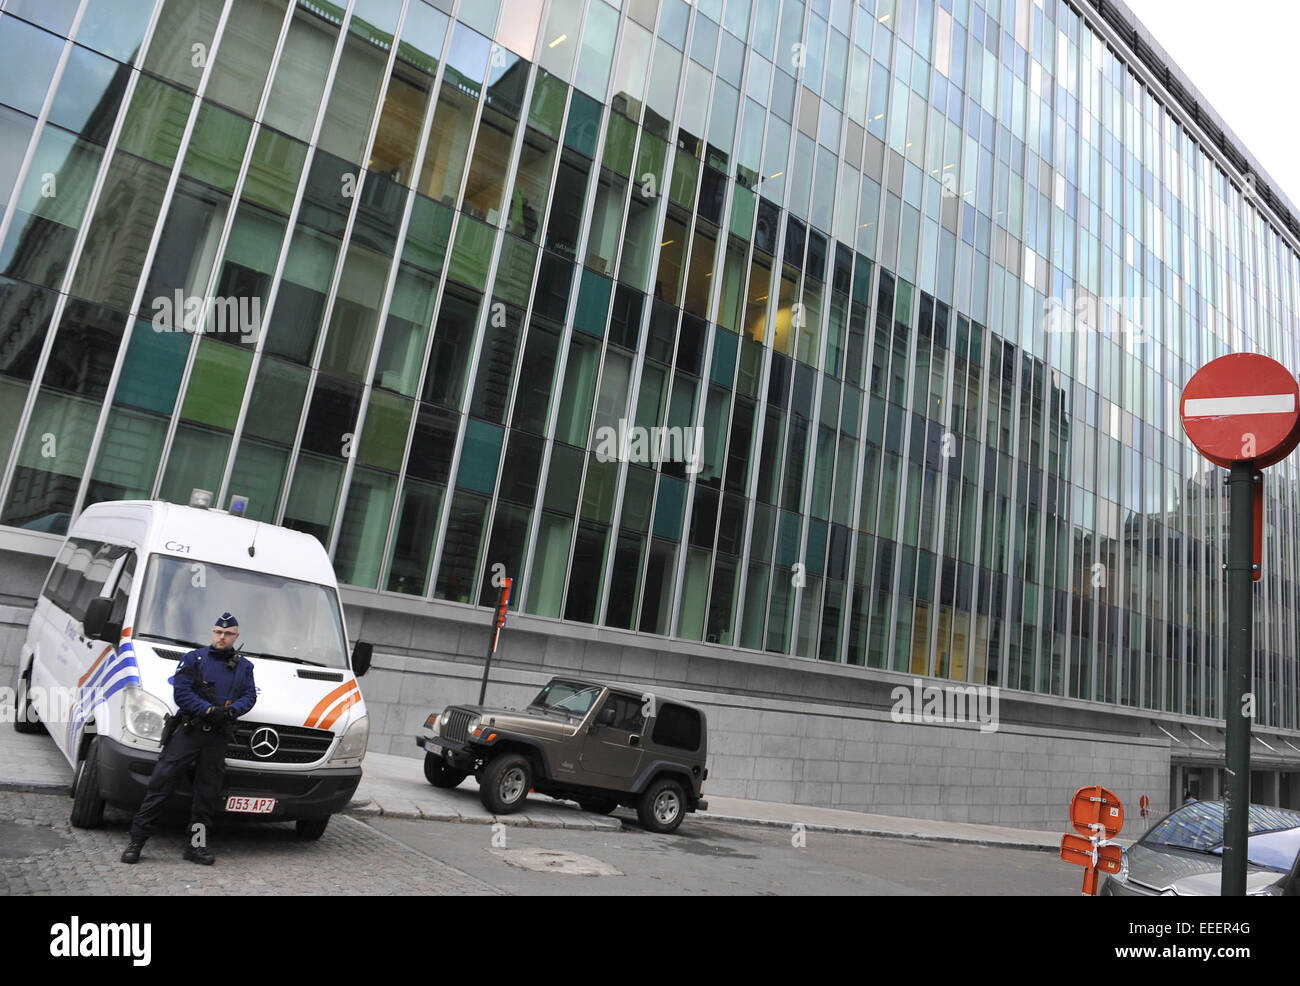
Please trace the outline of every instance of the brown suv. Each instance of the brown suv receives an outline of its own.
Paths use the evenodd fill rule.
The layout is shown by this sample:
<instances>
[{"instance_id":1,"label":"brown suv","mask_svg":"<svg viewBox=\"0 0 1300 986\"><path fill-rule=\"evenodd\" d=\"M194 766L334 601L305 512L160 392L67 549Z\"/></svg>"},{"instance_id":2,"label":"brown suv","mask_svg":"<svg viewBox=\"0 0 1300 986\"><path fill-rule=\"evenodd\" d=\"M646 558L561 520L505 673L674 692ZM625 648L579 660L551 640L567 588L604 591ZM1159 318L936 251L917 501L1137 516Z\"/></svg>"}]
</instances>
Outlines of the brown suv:
<instances>
[{"instance_id":1,"label":"brown suv","mask_svg":"<svg viewBox=\"0 0 1300 986\"><path fill-rule=\"evenodd\" d=\"M425 775L436 788L453 788L471 773L478 779L483 806L496 815L518 811L531 789L553 797L577 801L584 810L607 815L621 804L636 808L642 826L657 833L674 832L687 812L708 809L701 790L706 777L707 724L702 711L679 702L615 686L566 678L553 678L524 710L493 709L476 706L453 706L427 717L425 734L415 741L426 751Z\"/></svg>"}]
</instances>

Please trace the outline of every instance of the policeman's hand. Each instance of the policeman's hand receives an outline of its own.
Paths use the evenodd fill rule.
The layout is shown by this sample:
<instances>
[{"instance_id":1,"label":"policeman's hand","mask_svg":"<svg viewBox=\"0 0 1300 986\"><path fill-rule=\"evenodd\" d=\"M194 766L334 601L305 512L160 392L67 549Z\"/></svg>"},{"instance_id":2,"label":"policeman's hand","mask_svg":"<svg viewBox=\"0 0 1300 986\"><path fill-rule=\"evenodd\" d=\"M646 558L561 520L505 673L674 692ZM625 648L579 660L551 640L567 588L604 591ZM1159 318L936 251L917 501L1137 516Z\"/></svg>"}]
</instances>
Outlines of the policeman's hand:
<instances>
[{"instance_id":1,"label":"policeman's hand","mask_svg":"<svg viewBox=\"0 0 1300 986\"><path fill-rule=\"evenodd\" d=\"M225 721L232 722L238 718L234 708L227 706L223 710Z\"/></svg>"}]
</instances>

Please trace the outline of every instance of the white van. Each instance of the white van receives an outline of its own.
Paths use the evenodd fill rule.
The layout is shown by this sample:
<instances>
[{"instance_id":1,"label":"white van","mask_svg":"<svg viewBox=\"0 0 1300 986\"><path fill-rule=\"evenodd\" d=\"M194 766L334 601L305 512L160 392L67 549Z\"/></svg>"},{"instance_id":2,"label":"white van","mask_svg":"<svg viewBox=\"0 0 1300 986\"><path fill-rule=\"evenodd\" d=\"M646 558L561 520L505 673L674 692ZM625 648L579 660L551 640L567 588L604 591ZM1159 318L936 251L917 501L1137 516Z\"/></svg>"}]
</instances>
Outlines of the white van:
<instances>
[{"instance_id":1,"label":"white van","mask_svg":"<svg viewBox=\"0 0 1300 986\"><path fill-rule=\"evenodd\" d=\"M239 722L228 746L220 815L296 821L300 836L319 839L331 815L347 806L359 782L368 738L368 717L357 679L369 668L370 646L358 643L350 658L337 584L327 555L315 537L218 511L153 501L122 501L93 504L75 521L41 591L20 656L15 722L19 731L39 731L43 724L75 771L73 825L97 827L107 802L133 811L140 803L158 756L164 717L174 709L172 678L184 653L209 644L217 616L229 610L239 620L239 644L253 664L258 695L254 709ZM184 818L193 791L182 781L169 807L171 817Z\"/></svg>"}]
</instances>

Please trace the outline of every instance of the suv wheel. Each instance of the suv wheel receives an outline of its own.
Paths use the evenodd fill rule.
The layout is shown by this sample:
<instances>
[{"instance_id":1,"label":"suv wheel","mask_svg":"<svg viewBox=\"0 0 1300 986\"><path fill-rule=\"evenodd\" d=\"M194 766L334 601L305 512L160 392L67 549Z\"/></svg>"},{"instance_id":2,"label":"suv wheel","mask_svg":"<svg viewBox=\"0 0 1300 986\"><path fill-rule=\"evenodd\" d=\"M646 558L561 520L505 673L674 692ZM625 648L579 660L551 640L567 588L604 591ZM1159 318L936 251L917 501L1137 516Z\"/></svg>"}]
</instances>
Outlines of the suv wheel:
<instances>
[{"instance_id":1,"label":"suv wheel","mask_svg":"<svg viewBox=\"0 0 1300 986\"><path fill-rule=\"evenodd\" d=\"M44 731L44 727L39 718L31 702L30 693L30 672L20 676L15 694L15 716L13 721L15 731L22 734L35 734Z\"/></svg>"},{"instance_id":2,"label":"suv wheel","mask_svg":"<svg viewBox=\"0 0 1300 986\"><path fill-rule=\"evenodd\" d=\"M679 781L669 777L665 777L653 782L642 795L637 805L638 815L641 825L649 831L665 834L675 831L680 824L686 812L685 792Z\"/></svg>"},{"instance_id":3,"label":"suv wheel","mask_svg":"<svg viewBox=\"0 0 1300 986\"><path fill-rule=\"evenodd\" d=\"M527 758L520 754L504 753L493 759L484 770L480 790L481 801L485 808L494 814L508 814L518 810L523 804L532 785L532 769Z\"/></svg>"},{"instance_id":4,"label":"suv wheel","mask_svg":"<svg viewBox=\"0 0 1300 986\"><path fill-rule=\"evenodd\" d=\"M455 788L464 780L467 775L465 771L455 769L447 765L441 756L431 753L426 753L424 764L424 774L429 783L436 788L445 789Z\"/></svg>"}]
</instances>

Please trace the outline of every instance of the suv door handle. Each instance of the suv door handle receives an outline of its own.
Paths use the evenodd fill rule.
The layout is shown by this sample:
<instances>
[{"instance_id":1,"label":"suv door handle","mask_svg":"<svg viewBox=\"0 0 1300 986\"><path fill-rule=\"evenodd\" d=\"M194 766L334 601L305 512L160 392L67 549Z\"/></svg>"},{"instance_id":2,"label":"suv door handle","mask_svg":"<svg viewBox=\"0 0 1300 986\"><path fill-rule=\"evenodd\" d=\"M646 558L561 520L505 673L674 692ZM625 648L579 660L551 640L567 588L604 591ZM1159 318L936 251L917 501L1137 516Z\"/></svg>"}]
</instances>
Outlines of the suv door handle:
<instances>
[{"instance_id":1,"label":"suv door handle","mask_svg":"<svg viewBox=\"0 0 1300 986\"><path fill-rule=\"evenodd\" d=\"M635 746L639 745L640 736L634 734L629 736L628 742L630 746Z\"/></svg>"}]
</instances>

